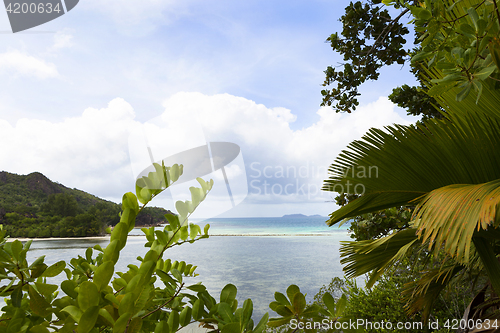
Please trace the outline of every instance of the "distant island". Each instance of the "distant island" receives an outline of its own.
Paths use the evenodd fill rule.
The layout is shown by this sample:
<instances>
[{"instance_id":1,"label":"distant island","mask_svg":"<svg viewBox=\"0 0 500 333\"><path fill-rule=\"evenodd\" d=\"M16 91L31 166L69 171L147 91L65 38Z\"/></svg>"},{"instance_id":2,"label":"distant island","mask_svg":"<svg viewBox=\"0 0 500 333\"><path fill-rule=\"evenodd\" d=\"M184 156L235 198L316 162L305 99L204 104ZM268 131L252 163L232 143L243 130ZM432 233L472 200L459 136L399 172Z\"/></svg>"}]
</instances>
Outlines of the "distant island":
<instances>
[{"instance_id":1,"label":"distant island","mask_svg":"<svg viewBox=\"0 0 500 333\"><path fill-rule=\"evenodd\" d=\"M303 214L302 214L289 214L287 215L283 215L282 218L299 218L316 217L324 217L318 214L308 216Z\"/></svg>"},{"instance_id":2,"label":"distant island","mask_svg":"<svg viewBox=\"0 0 500 333\"><path fill-rule=\"evenodd\" d=\"M121 205L97 197L81 190L68 188L61 184L52 181L38 171L27 175L19 175L7 172L0 171L0 223L10 237L25 237L29 238L48 237L82 237L102 235L107 227L116 225L119 221L119 214L121 210ZM136 226L140 227L149 226L157 226L166 222L165 214L173 214L170 211L156 207L147 207L139 215L136 220Z\"/></svg>"}]
</instances>

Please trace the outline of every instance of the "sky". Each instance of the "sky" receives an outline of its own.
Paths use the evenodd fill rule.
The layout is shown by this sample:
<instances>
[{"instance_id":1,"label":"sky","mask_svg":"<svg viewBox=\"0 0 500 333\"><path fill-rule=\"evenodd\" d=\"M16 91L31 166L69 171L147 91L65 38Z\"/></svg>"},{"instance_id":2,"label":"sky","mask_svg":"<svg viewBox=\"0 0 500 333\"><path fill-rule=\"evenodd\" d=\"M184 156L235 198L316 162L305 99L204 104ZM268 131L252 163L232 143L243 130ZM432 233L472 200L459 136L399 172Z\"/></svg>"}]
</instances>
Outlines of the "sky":
<instances>
[{"instance_id":1,"label":"sky","mask_svg":"<svg viewBox=\"0 0 500 333\"><path fill-rule=\"evenodd\" d=\"M414 123L417 119L391 103L387 98L394 87L415 82L407 66L393 66L383 70L379 80L362 85L359 109L350 114L338 113L327 107L320 107L325 67L342 63L342 56L334 53L325 41L330 34L341 30L339 19L348 1L307 1L117 0L81 0L75 8L55 20L19 33L12 33L6 11L0 10L0 170L21 174L39 171L54 181L119 203L124 192L134 191L135 180L155 161L171 161L187 152L209 151L210 169L199 173L202 178L215 180L214 188L199 208L195 217L250 217L281 216L286 214L327 215L337 208L332 201L336 193L320 191L323 181L328 177L327 168L351 141L359 139L371 127ZM172 209L176 200L187 200L190 186L197 185L194 176L155 199L151 204ZM227 142L218 151L211 142ZM183 161L193 167L202 167L189 159Z\"/></svg>"}]
</instances>

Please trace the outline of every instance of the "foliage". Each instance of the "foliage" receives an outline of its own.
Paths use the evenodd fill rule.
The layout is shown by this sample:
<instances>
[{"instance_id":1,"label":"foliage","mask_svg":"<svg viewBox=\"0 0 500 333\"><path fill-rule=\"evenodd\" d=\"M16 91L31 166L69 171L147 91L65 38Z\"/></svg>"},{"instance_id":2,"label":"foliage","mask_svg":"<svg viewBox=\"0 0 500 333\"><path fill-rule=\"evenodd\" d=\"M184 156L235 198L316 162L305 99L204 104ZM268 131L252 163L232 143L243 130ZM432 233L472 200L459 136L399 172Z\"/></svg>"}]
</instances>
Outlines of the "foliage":
<instances>
[{"instance_id":1,"label":"foliage","mask_svg":"<svg viewBox=\"0 0 500 333\"><path fill-rule=\"evenodd\" d=\"M52 182L40 173L35 173L25 176L21 176L0 171L0 222L11 237L75 237L96 236L104 233L105 228L116 225L119 221L120 205L101 199L79 190L67 188L60 184ZM147 226L156 225L167 220L163 217L168 211L162 208L154 207L146 207L140 213L136 222L136 226Z\"/></svg>"},{"instance_id":2,"label":"foliage","mask_svg":"<svg viewBox=\"0 0 500 333\"><path fill-rule=\"evenodd\" d=\"M418 34L421 48L412 58L412 62L430 68L436 68L443 71L444 77L434 80L435 85L427 92L431 96L436 96L453 87L460 88L455 96L458 101L465 99L473 87L476 93L476 101L480 97L484 83L499 79L500 53L500 42L498 35L500 28L500 17L496 0L489 1L483 0L465 0L458 2L429 0L413 6L407 6L414 18L415 29Z\"/></svg>"},{"instance_id":3,"label":"foliage","mask_svg":"<svg viewBox=\"0 0 500 333\"><path fill-rule=\"evenodd\" d=\"M496 228L500 222L496 213L500 158L497 151L500 141L500 118L496 110L498 96L490 85L484 85L483 96L478 102L455 103L456 89L441 97L447 110L445 120L431 119L415 127L399 126L388 127L385 131L373 129L359 141L353 142L347 151L342 152L330 169L333 175L326 183L326 189L331 189L334 184L358 183L364 186L365 194L331 214L330 224L335 223L345 218L400 205L416 205L410 228L380 239L363 243L349 243L341 250L344 262L351 262L354 276L373 270L373 279L379 277L386 268L403 257L417 240L436 255L443 250L447 256L440 267L429 271L413 286L411 310L415 311L423 307L427 315L436 295L465 271L475 277L488 276L493 289L497 294L500 289L498 254L499 236ZM377 165L379 172L379 178L356 178L355 174L339 172L344 168ZM386 251L389 246L393 251Z\"/></svg>"},{"instance_id":4,"label":"foliage","mask_svg":"<svg viewBox=\"0 0 500 333\"><path fill-rule=\"evenodd\" d=\"M223 288L218 303L201 283L189 285L186 280L195 275L196 266L163 258L165 251L174 246L194 242L208 237L208 224L203 232L199 226L188 222L189 217L211 189L213 182L206 182L198 177L201 188L191 187L191 201L179 201L175 204L179 215L165 215L169 222L162 232L152 228L143 228L148 242L144 245L149 249L144 257L138 257L138 265L129 264L127 272L115 272L115 266L126 243L128 233L134 226L137 215L152 199L176 181L182 173L182 166L175 165L169 168L154 164L156 171L138 180L135 195L130 192L123 196L120 220L111 233L110 242L104 250L98 245L87 249L84 257L73 258L68 263L61 261L49 266L45 264L43 255L30 264L26 259L26 254L30 247L31 240L23 245L20 241L6 242L4 230L0 230L0 280L4 283L0 288L0 295L7 298L0 317L0 332L128 332L173 332L198 320L205 327L224 332L262 332L267 321L267 313L256 326L251 318L253 310L251 300L246 300L240 309L236 300L236 286L228 285ZM65 272L66 278L60 285L50 284L47 279ZM65 295L59 295L59 287Z\"/></svg>"},{"instance_id":5,"label":"foliage","mask_svg":"<svg viewBox=\"0 0 500 333\"><path fill-rule=\"evenodd\" d=\"M342 69L338 70L330 65L325 72L326 76L323 86L336 85L334 88L322 90L323 99L322 106L333 106L339 111L351 113L359 103L357 99L359 86L367 80L376 80L379 76L379 69L385 65L403 64L408 56L408 51L402 46L406 43L404 36L410 32L399 20L405 12L403 12L394 19L390 15L389 11L383 8L378 0L363 3L359 1L349 4L345 9L345 13L340 20L343 25L342 33L334 33L327 39L334 51L341 53L345 62Z\"/></svg>"},{"instance_id":6,"label":"foliage","mask_svg":"<svg viewBox=\"0 0 500 333\"><path fill-rule=\"evenodd\" d=\"M480 97L485 83L500 84L500 40L498 36L500 29L500 13L496 0L471 0L453 1L433 0L421 1L395 0L379 1L370 0L364 2L350 3L340 20L344 26L342 32L332 34L327 40L335 51L344 56L344 62L341 71L329 66L325 72L326 76L323 86L337 85L330 89L324 89L322 105L333 106L337 111L348 112L355 110L357 105L358 87L366 81L378 79L381 67L395 63L404 64L411 56L410 68L420 85L412 87L407 85L395 88L389 97L392 102L407 109L409 115L422 115L423 120L430 118L441 118L439 105L435 98L451 88L458 87L454 97L459 101L464 100L474 90L476 102ZM400 21L406 14L410 15L416 36L413 42L416 47L412 50L403 47L408 30ZM435 69L443 72L444 76L428 82L428 69ZM392 6L394 11L400 10L394 19L384 5Z\"/></svg>"},{"instance_id":7,"label":"foliage","mask_svg":"<svg viewBox=\"0 0 500 333\"><path fill-rule=\"evenodd\" d=\"M321 305L315 303L307 305L305 295L301 293L299 287L295 285L290 285L286 291L286 295L279 292L275 292L275 301L271 302L269 306L274 311L282 317L272 318L269 321L268 326L274 328L281 332L294 332L298 331L313 332L323 331L332 332L337 332L340 328L344 332L361 332L361 328L353 328L349 324L344 315L344 311L347 301L346 297L343 295L336 299L328 292L324 292L321 296Z\"/></svg>"},{"instance_id":8,"label":"foliage","mask_svg":"<svg viewBox=\"0 0 500 333\"><path fill-rule=\"evenodd\" d=\"M353 217L349 222L349 229L350 237L357 241L375 239L391 234L395 231L404 229L409 227L409 223L412 212L412 208L408 207L393 207L384 210L368 213ZM348 195L344 193L340 193L336 198L337 205L344 206L349 202L357 199L360 195L352 194Z\"/></svg>"}]
</instances>

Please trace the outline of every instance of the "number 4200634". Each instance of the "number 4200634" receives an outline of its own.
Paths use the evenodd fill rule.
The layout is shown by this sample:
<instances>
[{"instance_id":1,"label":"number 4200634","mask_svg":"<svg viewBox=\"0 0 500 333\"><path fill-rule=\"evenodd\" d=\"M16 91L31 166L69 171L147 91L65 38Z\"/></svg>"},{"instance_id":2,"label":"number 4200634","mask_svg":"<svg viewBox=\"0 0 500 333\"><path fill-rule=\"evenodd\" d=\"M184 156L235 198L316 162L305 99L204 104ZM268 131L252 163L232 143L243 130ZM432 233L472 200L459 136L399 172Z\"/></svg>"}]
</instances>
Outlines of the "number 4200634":
<instances>
[{"instance_id":1,"label":"number 4200634","mask_svg":"<svg viewBox=\"0 0 500 333\"><path fill-rule=\"evenodd\" d=\"M42 13L51 13L53 12L60 13L62 10L59 3L55 4L55 6L51 3L37 3L39 4L31 3L9 3L5 10L10 14L13 13L13 14Z\"/></svg>"}]
</instances>

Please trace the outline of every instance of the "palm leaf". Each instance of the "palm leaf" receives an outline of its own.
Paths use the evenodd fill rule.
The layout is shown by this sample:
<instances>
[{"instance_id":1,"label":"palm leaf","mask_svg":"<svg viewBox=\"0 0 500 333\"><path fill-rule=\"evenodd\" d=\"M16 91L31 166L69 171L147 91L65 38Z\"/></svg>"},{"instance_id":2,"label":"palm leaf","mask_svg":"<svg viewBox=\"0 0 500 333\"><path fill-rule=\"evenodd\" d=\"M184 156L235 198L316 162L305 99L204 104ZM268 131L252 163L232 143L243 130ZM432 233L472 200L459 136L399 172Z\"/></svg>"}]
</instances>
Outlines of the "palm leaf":
<instances>
[{"instance_id":1,"label":"palm leaf","mask_svg":"<svg viewBox=\"0 0 500 333\"><path fill-rule=\"evenodd\" d=\"M376 240L355 241L341 242L340 252L341 254L341 264L345 264L344 271L348 278L356 277L372 271L369 281L366 286L371 287L380 276L391 266L396 262L402 259L414 244L420 244L416 235L416 229L409 228Z\"/></svg>"},{"instance_id":2,"label":"palm leaf","mask_svg":"<svg viewBox=\"0 0 500 333\"><path fill-rule=\"evenodd\" d=\"M427 272L418 280L410 284L405 290L405 295L409 296L409 302L407 305L407 309L410 314L423 310L422 315L425 321L427 320L431 311L433 304L437 298L436 296L442 291L459 272L465 269L465 267L454 263L445 263L442 267L431 270Z\"/></svg>"},{"instance_id":3,"label":"palm leaf","mask_svg":"<svg viewBox=\"0 0 500 333\"><path fill-rule=\"evenodd\" d=\"M462 109L452 122L448 120L430 120L423 125L413 126L404 126L396 125L387 127L385 131L378 129L371 129L361 140L352 142L346 150L341 153L329 169L331 176L325 182L323 190L350 193L363 194L360 198L332 213L328 223L332 225L344 219L380 209L408 204L415 204L415 201L435 189L453 184L481 184L500 178L500 155L497 150L500 145L500 121L485 115L476 117ZM361 188L364 193L358 193Z\"/></svg>"},{"instance_id":4,"label":"palm leaf","mask_svg":"<svg viewBox=\"0 0 500 333\"><path fill-rule=\"evenodd\" d=\"M473 185L462 185L456 184L442 187L432 191L423 197L414 212L415 226L418 230L417 235L422 236L423 242L429 241L430 246L439 251L443 245L445 251L459 262L464 264L469 262L473 236L476 231L487 230L489 226L498 227L499 221L498 208L500 204L500 179L485 183Z\"/></svg>"}]
</instances>

